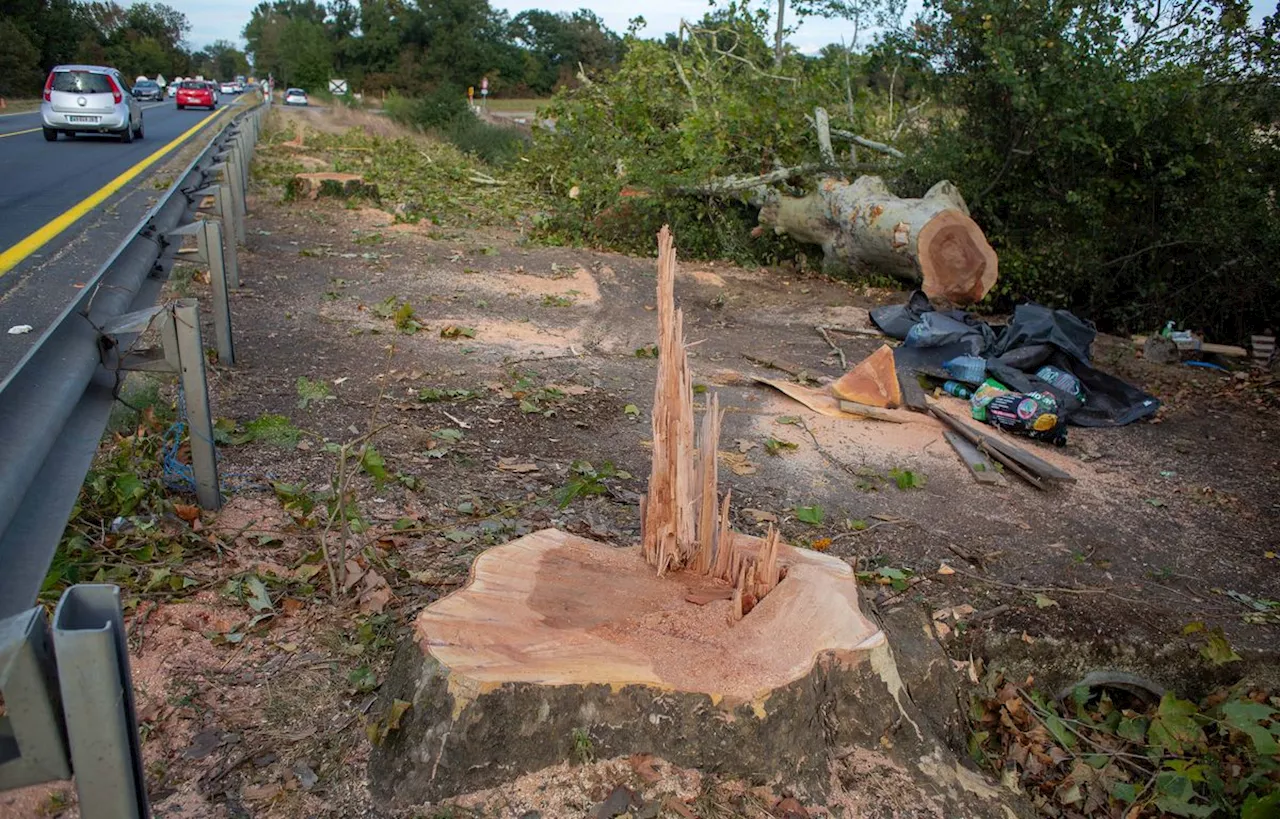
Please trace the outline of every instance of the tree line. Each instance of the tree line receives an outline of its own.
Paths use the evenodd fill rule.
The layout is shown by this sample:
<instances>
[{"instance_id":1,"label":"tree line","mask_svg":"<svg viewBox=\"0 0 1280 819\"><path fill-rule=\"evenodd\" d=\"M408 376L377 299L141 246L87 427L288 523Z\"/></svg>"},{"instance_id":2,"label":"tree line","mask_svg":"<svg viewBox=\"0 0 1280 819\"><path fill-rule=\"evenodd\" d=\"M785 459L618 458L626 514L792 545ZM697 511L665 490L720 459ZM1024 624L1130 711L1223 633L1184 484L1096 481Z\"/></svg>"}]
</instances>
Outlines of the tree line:
<instances>
[{"instance_id":1,"label":"tree line","mask_svg":"<svg viewBox=\"0 0 1280 819\"><path fill-rule=\"evenodd\" d=\"M575 74L579 65L595 69L615 66L621 56L622 38L608 29L597 15L586 9L564 14L531 9L513 16L483 0L433 0L429 2L404 2L400 0L334 0L326 4L310 0L277 0L258 4L243 32L256 68L286 83L316 88L335 75L347 79L353 87L371 93L394 89L413 96L443 86L477 86L487 77L493 90L510 95L545 95Z\"/></svg>"}]
</instances>

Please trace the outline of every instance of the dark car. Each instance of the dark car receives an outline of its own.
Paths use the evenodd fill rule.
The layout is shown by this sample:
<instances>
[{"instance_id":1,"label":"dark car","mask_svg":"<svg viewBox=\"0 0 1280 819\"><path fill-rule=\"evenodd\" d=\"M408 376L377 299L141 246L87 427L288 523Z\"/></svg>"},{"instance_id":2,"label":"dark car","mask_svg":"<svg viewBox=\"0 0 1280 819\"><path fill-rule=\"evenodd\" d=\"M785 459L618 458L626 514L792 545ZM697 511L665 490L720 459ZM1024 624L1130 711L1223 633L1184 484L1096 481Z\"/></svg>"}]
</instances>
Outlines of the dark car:
<instances>
[{"instance_id":1,"label":"dark car","mask_svg":"<svg viewBox=\"0 0 1280 819\"><path fill-rule=\"evenodd\" d=\"M133 95L136 100L147 100L162 101L164 98L164 91L159 84L154 81L148 80L140 80L133 85Z\"/></svg>"}]
</instances>

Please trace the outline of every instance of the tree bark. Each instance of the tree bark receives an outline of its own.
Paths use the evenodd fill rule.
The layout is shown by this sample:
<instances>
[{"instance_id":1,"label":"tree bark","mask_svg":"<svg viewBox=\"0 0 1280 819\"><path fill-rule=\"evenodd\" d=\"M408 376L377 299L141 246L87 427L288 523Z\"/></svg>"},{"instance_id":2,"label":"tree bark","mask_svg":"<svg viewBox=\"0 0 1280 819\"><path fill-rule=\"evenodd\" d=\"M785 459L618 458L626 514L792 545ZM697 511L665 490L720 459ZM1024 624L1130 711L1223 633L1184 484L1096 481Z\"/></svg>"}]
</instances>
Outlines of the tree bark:
<instances>
[{"instance_id":1,"label":"tree bark","mask_svg":"<svg viewBox=\"0 0 1280 819\"><path fill-rule=\"evenodd\" d=\"M761 209L759 224L803 242L822 246L827 267L837 270L870 270L885 273L922 287L926 294L963 305L980 301L996 282L999 262L979 226L970 218L967 207L957 188L946 180L938 183L921 199L903 199L892 194L878 176L863 176L851 183L832 177L821 178L816 191L800 198L773 194Z\"/></svg>"}]
</instances>

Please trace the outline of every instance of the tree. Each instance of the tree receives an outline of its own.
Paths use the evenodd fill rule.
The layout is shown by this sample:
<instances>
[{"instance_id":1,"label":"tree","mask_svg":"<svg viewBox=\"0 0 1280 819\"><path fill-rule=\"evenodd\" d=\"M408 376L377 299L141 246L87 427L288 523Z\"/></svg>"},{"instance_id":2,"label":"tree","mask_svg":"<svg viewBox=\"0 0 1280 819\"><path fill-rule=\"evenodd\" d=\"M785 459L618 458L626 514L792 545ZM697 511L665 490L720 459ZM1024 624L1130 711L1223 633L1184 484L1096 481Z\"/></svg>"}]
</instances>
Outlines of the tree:
<instances>
[{"instance_id":1,"label":"tree","mask_svg":"<svg viewBox=\"0 0 1280 819\"><path fill-rule=\"evenodd\" d=\"M938 68L934 86L946 105L920 139L920 150L910 172L918 188L939 177L958 183L1002 256L998 292L1006 304L1029 298L1071 307L1111 327L1146 329L1172 318L1232 339L1276 321L1280 289L1272 261L1280 250L1280 233L1272 199L1280 165L1280 142L1267 136L1276 111L1264 107L1280 81L1263 32L1249 31L1241 4L1230 0L928 0L913 41L916 52Z\"/></svg>"},{"instance_id":2,"label":"tree","mask_svg":"<svg viewBox=\"0 0 1280 819\"><path fill-rule=\"evenodd\" d=\"M0 19L0 97L26 96L38 94L43 76L39 67L40 59L40 52L10 19Z\"/></svg>"}]
</instances>

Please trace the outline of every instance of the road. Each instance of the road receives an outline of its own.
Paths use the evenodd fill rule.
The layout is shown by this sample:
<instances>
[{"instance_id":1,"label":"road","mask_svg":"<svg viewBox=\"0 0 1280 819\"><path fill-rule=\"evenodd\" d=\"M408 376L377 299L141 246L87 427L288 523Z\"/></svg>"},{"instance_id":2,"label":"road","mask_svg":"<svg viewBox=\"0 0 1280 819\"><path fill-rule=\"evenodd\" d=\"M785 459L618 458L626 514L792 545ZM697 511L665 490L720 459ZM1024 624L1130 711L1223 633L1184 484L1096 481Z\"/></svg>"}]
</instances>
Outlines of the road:
<instances>
[{"instance_id":1,"label":"road","mask_svg":"<svg viewBox=\"0 0 1280 819\"><path fill-rule=\"evenodd\" d=\"M48 143L41 132L39 111L0 117L0 381L76 294L76 285L84 282L111 254L160 192L148 178L182 143L170 145L211 118L208 110L177 110L172 102L144 103L145 138L126 145L109 136L80 136ZM31 333L14 336L6 332L11 326L32 325ZM85 202L97 194L102 203ZM121 184L121 175L136 174ZM170 153L154 156L169 145Z\"/></svg>"}]
</instances>

